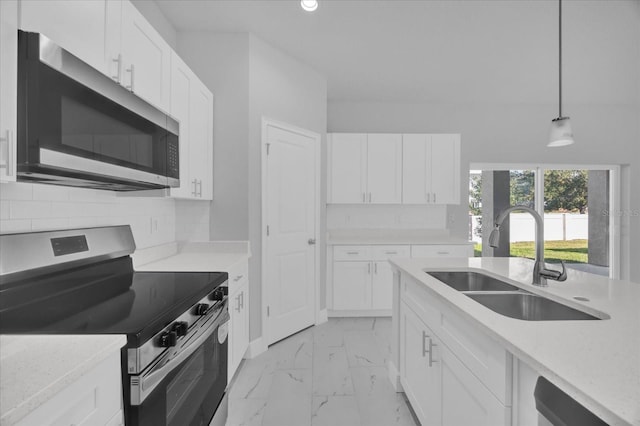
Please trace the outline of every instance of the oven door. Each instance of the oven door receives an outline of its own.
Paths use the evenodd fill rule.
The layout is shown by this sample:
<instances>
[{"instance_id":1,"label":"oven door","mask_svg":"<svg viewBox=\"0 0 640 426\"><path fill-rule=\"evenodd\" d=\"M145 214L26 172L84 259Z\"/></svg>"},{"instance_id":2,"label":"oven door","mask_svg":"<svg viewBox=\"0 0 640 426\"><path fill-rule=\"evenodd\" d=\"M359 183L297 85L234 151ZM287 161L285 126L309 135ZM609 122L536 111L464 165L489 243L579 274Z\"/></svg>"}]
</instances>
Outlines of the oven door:
<instances>
[{"instance_id":1,"label":"oven door","mask_svg":"<svg viewBox=\"0 0 640 426\"><path fill-rule=\"evenodd\" d=\"M122 179L146 184L151 187L179 186L178 123L171 118L55 44L44 36L36 33L19 32L19 41L18 152L18 172L22 180L32 180L49 175L67 176L76 180Z\"/></svg>"},{"instance_id":2,"label":"oven door","mask_svg":"<svg viewBox=\"0 0 640 426\"><path fill-rule=\"evenodd\" d=\"M131 391L130 395L125 394L125 413L127 426L208 426L215 415L218 420L221 413L226 413L227 407L223 406L226 401L225 394L227 381L228 313L225 309L189 349L185 356L175 357L178 362L175 366L170 362L161 367L153 365L139 375L127 376L128 384L125 388Z\"/></svg>"}]
</instances>

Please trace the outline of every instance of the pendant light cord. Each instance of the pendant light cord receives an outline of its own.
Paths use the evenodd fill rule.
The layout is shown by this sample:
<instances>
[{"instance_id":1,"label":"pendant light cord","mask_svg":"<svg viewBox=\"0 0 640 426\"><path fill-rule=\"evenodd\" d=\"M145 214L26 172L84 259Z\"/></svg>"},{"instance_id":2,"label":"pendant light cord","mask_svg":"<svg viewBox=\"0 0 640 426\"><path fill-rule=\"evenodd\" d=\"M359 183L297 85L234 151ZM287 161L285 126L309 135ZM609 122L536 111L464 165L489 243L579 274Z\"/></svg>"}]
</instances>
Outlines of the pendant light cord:
<instances>
[{"instance_id":1,"label":"pendant light cord","mask_svg":"<svg viewBox=\"0 0 640 426\"><path fill-rule=\"evenodd\" d=\"M562 0L559 0L559 118L562 118Z\"/></svg>"}]
</instances>

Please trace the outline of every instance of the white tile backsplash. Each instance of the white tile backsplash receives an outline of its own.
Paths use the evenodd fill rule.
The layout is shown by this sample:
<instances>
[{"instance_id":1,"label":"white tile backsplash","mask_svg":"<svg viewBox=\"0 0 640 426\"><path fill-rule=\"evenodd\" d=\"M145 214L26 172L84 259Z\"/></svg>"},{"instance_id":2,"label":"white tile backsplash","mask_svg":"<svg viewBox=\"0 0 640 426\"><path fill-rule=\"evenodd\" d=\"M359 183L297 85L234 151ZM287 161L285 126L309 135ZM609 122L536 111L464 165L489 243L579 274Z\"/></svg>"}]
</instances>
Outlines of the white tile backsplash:
<instances>
[{"instance_id":1,"label":"white tile backsplash","mask_svg":"<svg viewBox=\"0 0 640 426\"><path fill-rule=\"evenodd\" d=\"M176 221L176 241L209 241L210 237L210 202L205 201L185 200L176 200L176 215L180 220Z\"/></svg>"},{"instance_id":2,"label":"white tile backsplash","mask_svg":"<svg viewBox=\"0 0 640 426\"><path fill-rule=\"evenodd\" d=\"M446 220L447 208L443 205L343 205L329 204L327 208L327 229L445 229L447 225Z\"/></svg>"},{"instance_id":3,"label":"white tile backsplash","mask_svg":"<svg viewBox=\"0 0 640 426\"><path fill-rule=\"evenodd\" d=\"M35 230L46 230L127 224L131 225L137 248L143 248L167 243L176 240L176 201L170 198L134 197L130 196L120 197L115 192L25 183L1 183L0 188L0 232L27 232ZM206 209L196 208L196 213L191 213L189 208L183 209L187 219L180 219L185 221L198 216L198 226L202 215L207 215L206 237L208 241L208 203L199 202L206 205ZM198 232L205 232L200 228Z\"/></svg>"}]
</instances>

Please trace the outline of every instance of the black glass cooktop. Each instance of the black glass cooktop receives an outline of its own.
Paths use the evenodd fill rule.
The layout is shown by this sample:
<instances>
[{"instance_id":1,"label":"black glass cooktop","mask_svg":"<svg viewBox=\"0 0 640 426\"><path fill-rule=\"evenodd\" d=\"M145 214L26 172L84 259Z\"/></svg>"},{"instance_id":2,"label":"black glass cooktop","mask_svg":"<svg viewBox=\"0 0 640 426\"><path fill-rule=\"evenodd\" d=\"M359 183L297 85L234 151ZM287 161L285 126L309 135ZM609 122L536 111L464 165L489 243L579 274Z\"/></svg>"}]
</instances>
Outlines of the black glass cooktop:
<instances>
[{"instance_id":1,"label":"black glass cooktop","mask_svg":"<svg viewBox=\"0 0 640 426\"><path fill-rule=\"evenodd\" d=\"M129 345L136 346L145 341L227 280L227 273L179 272L134 272L130 256L72 269L14 282L0 282L0 334L127 334Z\"/></svg>"}]
</instances>

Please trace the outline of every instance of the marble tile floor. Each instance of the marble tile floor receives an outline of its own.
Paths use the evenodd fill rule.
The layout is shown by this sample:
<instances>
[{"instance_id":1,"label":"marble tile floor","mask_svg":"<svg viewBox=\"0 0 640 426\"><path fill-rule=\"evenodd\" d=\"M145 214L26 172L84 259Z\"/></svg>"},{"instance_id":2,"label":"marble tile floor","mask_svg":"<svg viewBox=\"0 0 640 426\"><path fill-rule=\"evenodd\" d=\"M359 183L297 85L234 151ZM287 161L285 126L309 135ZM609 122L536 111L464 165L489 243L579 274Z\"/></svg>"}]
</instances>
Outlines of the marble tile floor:
<instances>
[{"instance_id":1,"label":"marble tile floor","mask_svg":"<svg viewBox=\"0 0 640 426\"><path fill-rule=\"evenodd\" d=\"M388 378L386 366L390 351L390 336L391 318L330 318L327 323L309 328L271 346L268 351L253 359L244 360L230 386L228 426L414 426L418 424L408 406L403 393L395 393Z\"/></svg>"}]
</instances>

